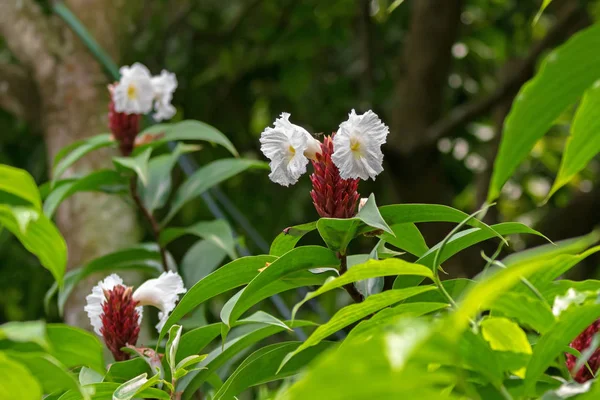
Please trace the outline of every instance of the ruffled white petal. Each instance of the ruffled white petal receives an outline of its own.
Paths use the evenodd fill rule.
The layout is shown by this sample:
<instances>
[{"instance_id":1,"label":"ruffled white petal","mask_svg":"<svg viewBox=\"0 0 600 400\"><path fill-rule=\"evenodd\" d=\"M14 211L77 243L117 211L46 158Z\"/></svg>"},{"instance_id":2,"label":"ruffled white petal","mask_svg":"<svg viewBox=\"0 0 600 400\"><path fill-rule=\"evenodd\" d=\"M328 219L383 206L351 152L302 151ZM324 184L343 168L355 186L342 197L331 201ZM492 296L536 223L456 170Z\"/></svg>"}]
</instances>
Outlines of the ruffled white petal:
<instances>
[{"instance_id":1,"label":"ruffled white petal","mask_svg":"<svg viewBox=\"0 0 600 400\"><path fill-rule=\"evenodd\" d=\"M175 306L180 294L187 292L184 287L182 278L175 272L169 271L161 274L158 278L148 280L138 287L133 294L133 299L139 302L140 306L149 305L156 307L160 310L159 315L159 322L156 326L157 330L160 332L169 314Z\"/></svg>"},{"instance_id":2,"label":"ruffled white petal","mask_svg":"<svg viewBox=\"0 0 600 400\"><path fill-rule=\"evenodd\" d=\"M350 179L359 178L366 180L370 178L374 180L377 175L383 171L383 154L380 146L385 143L390 129L381 121L377 115L370 110L359 116L352 110L347 121L341 123L338 130L333 139L334 149L332 160L338 168L343 179Z\"/></svg>"},{"instance_id":3,"label":"ruffled white petal","mask_svg":"<svg viewBox=\"0 0 600 400\"><path fill-rule=\"evenodd\" d=\"M282 113L280 118L275 121L273 128L268 127L262 132L260 140L261 144L261 150L265 156L271 160L270 164L271 170L269 177L272 181L280 184L284 186L288 186L297 182L300 176L306 172L306 167L308 163L308 159L304 154L309 145L309 139L315 140L305 129L297 125L293 124L289 121L290 113ZM314 148L314 143L311 142L311 148Z\"/></svg>"},{"instance_id":4,"label":"ruffled white petal","mask_svg":"<svg viewBox=\"0 0 600 400\"><path fill-rule=\"evenodd\" d=\"M102 326L101 316L103 312L102 310L102 306L106 299L104 294L104 290L109 291L118 285L123 285L122 279L116 274L111 274L102 281L101 281L92 289L92 293L85 298L87 303L84 309L87 313L94 330L98 335L102 336L100 330ZM140 315L140 321L141 319L141 313Z\"/></svg>"},{"instance_id":5,"label":"ruffled white petal","mask_svg":"<svg viewBox=\"0 0 600 400\"><path fill-rule=\"evenodd\" d=\"M112 96L115 106L115 111L130 114L144 114L151 111L154 99L154 88L149 70L143 65L139 63L135 63L131 67L125 66L120 69L121 77L120 81L113 87Z\"/></svg>"},{"instance_id":6,"label":"ruffled white petal","mask_svg":"<svg viewBox=\"0 0 600 400\"><path fill-rule=\"evenodd\" d=\"M177 87L178 83L175 74L162 69L161 75L152 77L151 81L154 89L154 99L155 97L154 106L155 112L152 117L157 121L167 120L171 118L175 115L176 111L175 107L171 103L173 93Z\"/></svg>"}]
</instances>

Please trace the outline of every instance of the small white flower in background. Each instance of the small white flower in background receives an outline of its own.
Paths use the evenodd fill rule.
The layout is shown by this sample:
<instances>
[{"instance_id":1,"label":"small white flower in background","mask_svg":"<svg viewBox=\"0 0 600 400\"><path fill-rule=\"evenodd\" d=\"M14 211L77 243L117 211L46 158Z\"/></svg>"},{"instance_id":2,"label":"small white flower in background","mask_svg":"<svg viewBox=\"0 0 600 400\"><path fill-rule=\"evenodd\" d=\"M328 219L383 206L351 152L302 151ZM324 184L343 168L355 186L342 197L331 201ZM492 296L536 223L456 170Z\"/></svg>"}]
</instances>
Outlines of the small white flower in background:
<instances>
[{"instance_id":1,"label":"small white flower in background","mask_svg":"<svg viewBox=\"0 0 600 400\"><path fill-rule=\"evenodd\" d=\"M352 110L347 121L341 123L338 130L333 139L334 149L332 160L339 170L342 179L351 179L360 178L364 180L373 179L383 170L383 154L380 146L385 143L390 129L381 121L377 115L370 110L359 116Z\"/></svg>"},{"instance_id":2,"label":"small white flower in background","mask_svg":"<svg viewBox=\"0 0 600 400\"><path fill-rule=\"evenodd\" d=\"M145 66L139 63L135 63L131 67L125 66L120 68L121 77L120 81L113 87L112 96L115 106L117 112L129 114L144 114L150 112L152 108L155 93L150 72Z\"/></svg>"},{"instance_id":3,"label":"small white flower in background","mask_svg":"<svg viewBox=\"0 0 600 400\"><path fill-rule=\"evenodd\" d=\"M289 121L290 113L282 113L280 118L276 119L273 128L267 127L261 134L261 151L270 161L271 172L268 177L274 182L284 186L288 186L297 182L300 176L306 172L306 167L309 161L307 157L315 157L316 153L320 152L320 143L315 139L303 128L297 125L293 124Z\"/></svg>"},{"instance_id":4,"label":"small white flower in background","mask_svg":"<svg viewBox=\"0 0 600 400\"><path fill-rule=\"evenodd\" d=\"M171 103L173 93L177 87L178 83L175 74L162 69L161 75L150 78L151 80L154 91L154 107L156 112L153 114L153 118L157 121L167 120L171 118L175 115L176 111L175 107Z\"/></svg>"},{"instance_id":5,"label":"small white flower in background","mask_svg":"<svg viewBox=\"0 0 600 400\"><path fill-rule=\"evenodd\" d=\"M186 293L186 289L184 287L182 278L176 273L169 271L161 274L158 278L149 280L143 283L138 289L133 292L132 299L139 305L135 308L139 314L138 325L142 322L142 306L151 305L159 309L159 322L156 327L159 332L162 328L169 314L175 306L180 294ZM104 313L103 306L107 300L107 294L117 286L125 286L122 279L116 274L112 274L101 281L92 289L92 293L86 297L87 305L83 308L87 313L94 330L98 335L102 336L101 329L103 325L102 321L102 317Z\"/></svg>"},{"instance_id":6,"label":"small white flower in background","mask_svg":"<svg viewBox=\"0 0 600 400\"><path fill-rule=\"evenodd\" d=\"M573 304L581 304L585 301L588 296L586 293L579 292L571 288L570 288L565 295L556 297L553 304L552 311L555 316L558 316L565 310Z\"/></svg>"}]
</instances>

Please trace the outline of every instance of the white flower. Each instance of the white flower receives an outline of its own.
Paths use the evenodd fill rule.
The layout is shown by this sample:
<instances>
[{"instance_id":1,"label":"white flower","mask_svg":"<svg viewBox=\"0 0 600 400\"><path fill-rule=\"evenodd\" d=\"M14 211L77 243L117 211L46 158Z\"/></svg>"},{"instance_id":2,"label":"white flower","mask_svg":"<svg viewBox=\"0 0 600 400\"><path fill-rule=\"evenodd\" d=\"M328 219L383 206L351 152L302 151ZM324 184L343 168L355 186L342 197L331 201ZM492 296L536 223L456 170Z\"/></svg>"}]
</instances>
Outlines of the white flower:
<instances>
[{"instance_id":1,"label":"white flower","mask_svg":"<svg viewBox=\"0 0 600 400\"><path fill-rule=\"evenodd\" d=\"M303 128L297 125L293 124L289 121L290 113L282 113L280 118L275 121L273 128L268 127L262 132L260 140L261 144L261 150L265 156L271 160L270 164L271 172L268 176L271 180L284 186L288 186L297 182L300 176L306 172L306 167L308 163L308 157L314 158L316 154L320 152L320 143L315 139Z\"/></svg>"},{"instance_id":2,"label":"white flower","mask_svg":"<svg viewBox=\"0 0 600 400\"><path fill-rule=\"evenodd\" d=\"M174 308L180 295L187 291L184 287L182 278L176 273L169 271L161 274L158 278L148 280L141 285L137 289L133 294L133 300L138 301L141 306L150 305L157 307L160 311L158 315L159 317L159 322L156 326L157 330L160 332L170 313Z\"/></svg>"},{"instance_id":3,"label":"white flower","mask_svg":"<svg viewBox=\"0 0 600 400\"><path fill-rule=\"evenodd\" d=\"M159 315L159 322L156 327L159 332L162 328L169 314L175 306L180 294L185 293L186 289L184 288L182 278L175 272L169 271L161 274L158 278L148 280L141 285L133 292L132 299L140 304L136 308L139 314L138 324L141 324L142 318L143 306L148 305L154 306L160 310ZM107 299L105 293L112 290L117 286L125 286L122 279L116 274L112 274L101 281L92 289L92 293L86 297L87 304L84 308L96 333L101 336L102 320L103 311L102 307Z\"/></svg>"},{"instance_id":4,"label":"white flower","mask_svg":"<svg viewBox=\"0 0 600 400\"><path fill-rule=\"evenodd\" d=\"M154 88L149 70L143 65L139 63L135 63L131 67L125 66L120 69L121 77L120 81L113 87L112 98L117 112L132 114L144 114L151 111L154 99Z\"/></svg>"},{"instance_id":5,"label":"white flower","mask_svg":"<svg viewBox=\"0 0 600 400\"><path fill-rule=\"evenodd\" d=\"M83 308L87 313L94 330L98 335L102 336L101 330L102 326L102 322L101 317L103 313L102 306L106 300L105 291L111 291L116 286L124 286L122 279L116 274L111 274L102 281L101 281L92 289L92 293L86 297L87 305ZM138 323L141 323L143 310L141 306L136 308L139 314Z\"/></svg>"},{"instance_id":6,"label":"white flower","mask_svg":"<svg viewBox=\"0 0 600 400\"><path fill-rule=\"evenodd\" d=\"M380 147L385 141L390 129L381 121L377 115L370 110L359 116L352 110L347 121L341 123L338 130L333 139L334 149L332 160L339 170L340 176L344 179L360 178L366 181L369 177L373 179L382 171L383 154Z\"/></svg>"},{"instance_id":7,"label":"white flower","mask_svg":"<svg viewBox=\"0 0 600 400\"><path fill-rule=\"evenodd\" d=\"M155 113L153 117L156 121L160 121L172 118L175 115L176 111L175 107L171 103L173 93L177 87L178 83L175 74L162 69L161 75L152 77L151 81L154 89L154 103Z\"/></svg>"}]
</instances>

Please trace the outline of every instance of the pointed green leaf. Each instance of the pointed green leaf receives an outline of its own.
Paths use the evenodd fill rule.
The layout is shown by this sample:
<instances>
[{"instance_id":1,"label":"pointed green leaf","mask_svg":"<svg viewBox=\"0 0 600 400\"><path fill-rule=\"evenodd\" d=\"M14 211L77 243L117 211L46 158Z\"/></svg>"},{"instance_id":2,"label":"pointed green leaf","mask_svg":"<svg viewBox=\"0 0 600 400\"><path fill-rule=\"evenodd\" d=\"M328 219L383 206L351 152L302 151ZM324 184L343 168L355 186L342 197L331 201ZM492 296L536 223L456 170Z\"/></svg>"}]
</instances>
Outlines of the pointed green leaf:
<instances>
[{"instance_id":1,"label":"pointed green leaf","mask_svg":"<svg viewBox=\"0 0 600 400\"><path fill-rule=\"evenodd\" d=\"M414 275L433 278L433 273L429 268L398 259L391 258L384 260L369 260L362 264L354 266L341 276L327 282L316 291L308 293L303 300L294 306L292 313L292 320L300 307L309 300L318 296L328 291L345 286L347 284L366 279L383 276L406 275Z\"/></svg>"},{"instance_id":2,"label":"pointed green leaf","mask_svg":"<svg viewBox=\"0 0 600 400\"><path fill-rule=\"evenodd\" d=\"M200 168L181 185L174 196L170 211L161 224L164 225L189 201L199 196L207 190L216 185L248 169L267 169L269 165L261 161L242 159L220 159Z\"/></svg>"},{"instance_id":3,"label":"pointed green leaf","mask_svg":"<svg viewBox=\"0 0 600 400\"><path fill-rule=\"evenodd\" d=\"M550 53L544 60L539 71L519 92L505 121L501 144L495 162L488 194L488 201L491 202L499 196L502 188L521 162L526 158L538 140L545 135L554 122L567 107L577 101L584 91L600 78L600 56L588 50L600 47L600 25L595 24L572 36L567 42Z\"/></svg>"},{"instance_id":4,"label":"pointed green leaf","mask_svg":"<svg viewBox=\"0 0 600 400\"><path fill-rule=\"evenodd\" d=\"M197 236L213 243L225 251L231 259L237 259L237 254L235 247L235 241L231 227L224 219L218 219L217 220L197 223L187 228L170 228L163 230L160 236L160 243L165 246L174 240L184 235L189 234Z\"/></svg>"},{"instance_id":5,"label":"pointed green leaf","mask_svg":"<svg viewBox=\"0 0 600 400\"><path fill-rule=\"evenodd\" d=\"M148 182L148 165L152 151L150 148L136 156L132 157L113 157L113 163L119 168L133 171L137 177L141 182L143 186L146 186Z\"/></svg>"},{"instance_id":6,"label":"pointed green leaf","mask_svg":"<svg viewBox=\"0 0 600 400\"><path fill-rule=\"evenodd\" d=\"M283 232L278 235L272 243L268 254L276 256L281 256L294 248L304 235L316 229L316 221L309 223L289 227L283 230Z\"/></svg>"},{"instance_id":7,"label":"pointed green leaf","mask_svg":"<svg viewBox=\"0 0 600 400\"><path fill-rule=\"evenodd\" d=\"M55 158L53 168L53 185L64 173L67 169L80 159L92 151L105 147L111 146L117 144L111 134L102 134L76 142L64 148L58 152Z\"/></svg>"},{"instance_id":8,"label":"pointed green leaf","mask_svg":"<svg viewBox=\"0 0 600 400\"><path fill-rule=\"evenodd\" d=\"M40 211L41 209L41 200L38 188L32 176L27 171L6 165L0 165L0 191L6 192L16 196L26 201L31 204L35 210Z\"/></svg>"},{"instance_id":9,"label":"pointed green leaf","mask_svg":"<svg viewBox=\"0 0 600 400\"><path fill-rule=\"evenodd\" d=\"M567 141L563 156L557 177L549 194L548 198L552 196L556 191L573 179L600 151L600 81L596 81L594 85L586 91L582 101L578 108L572 123L571 128L570 135Z\"/></svg>"}]
</instances>

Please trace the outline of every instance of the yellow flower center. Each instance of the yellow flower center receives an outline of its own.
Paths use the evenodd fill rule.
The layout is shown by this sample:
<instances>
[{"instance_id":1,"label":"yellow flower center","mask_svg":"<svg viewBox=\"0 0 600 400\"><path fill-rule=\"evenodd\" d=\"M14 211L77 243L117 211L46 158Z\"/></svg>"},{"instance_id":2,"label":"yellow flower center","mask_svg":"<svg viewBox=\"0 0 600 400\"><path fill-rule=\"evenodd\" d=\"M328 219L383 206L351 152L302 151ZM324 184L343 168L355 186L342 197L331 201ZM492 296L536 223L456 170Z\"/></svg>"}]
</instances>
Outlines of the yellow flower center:
<instances>
[{"instance_id":1,"label":"yellow flower center","mask_svg":"<svg viewBox=\"0 0 600 400\"><path fill-rule=\"evenodd\" d=\"M351 151L356 152L360 151L360 143L359 141L355 139L351 139L350 146Z\"/></svg>"},{"instance_id":2,"label":"yellow flower center","mask_svg":"<svg viewBox=\"0 0 600 400\"><path fill-rule=\"evenodd\" d=\"M135 86L133 85L129 85L127 91L127 96L130 100L134 100L136 98L137 94L137 90Z\"/></svg>"},{"instance_id":3,"label":"yellow flower center","mask_svg":"<svg viewBox=\"0 0 600 400\"><path fill-rule=\"evenodd\" d=\"M295 156L296 151L294 147L290 145L288 149L288 150L293 158L294 154Z\"/></svg>"}]
</instances>

